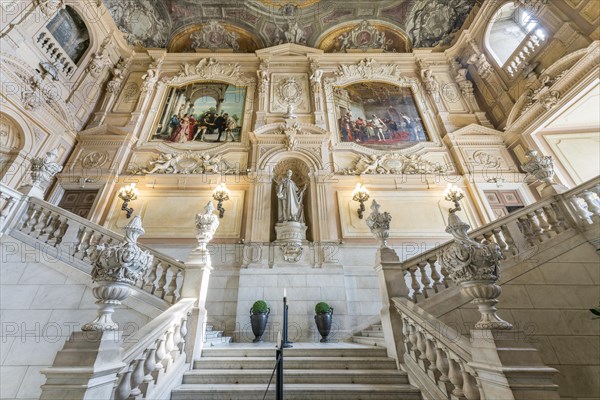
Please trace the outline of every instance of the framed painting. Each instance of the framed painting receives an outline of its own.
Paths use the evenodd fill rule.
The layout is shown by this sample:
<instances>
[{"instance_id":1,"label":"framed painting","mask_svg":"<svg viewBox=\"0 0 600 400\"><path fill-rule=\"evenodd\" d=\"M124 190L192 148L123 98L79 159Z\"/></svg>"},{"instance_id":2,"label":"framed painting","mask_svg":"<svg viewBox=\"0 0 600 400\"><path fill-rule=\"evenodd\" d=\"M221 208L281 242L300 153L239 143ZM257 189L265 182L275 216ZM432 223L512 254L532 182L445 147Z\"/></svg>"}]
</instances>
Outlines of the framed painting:
<instances>
[{"instance_id":1,"label":"framed painting","mask_svg":"<svg viewBox=\"0 0 600 400\"><path fill-rule=\"evenodd\" d=\"M159 120L150 141L160 141L170 143L196 143L207 142L211 143L224 142L240 142L243 129L247 88L224 82L197 82L178 87L169 87L161 109Z\"/></svg>"},{"instance_id":2,"label":"framed painting","mask_svg":"<svg viewBox=\"0 0 600 400\"><path fill-rule=\"evenodd\" d=\"M418 108L412 90L408 87L403 87L381 82L361 82L342 87L334 87L333 90L336 115L341 142L355 143L380 150L397 149L408 147L420 142L429 141L429 137Z\"/></svg>"}]
</instances>

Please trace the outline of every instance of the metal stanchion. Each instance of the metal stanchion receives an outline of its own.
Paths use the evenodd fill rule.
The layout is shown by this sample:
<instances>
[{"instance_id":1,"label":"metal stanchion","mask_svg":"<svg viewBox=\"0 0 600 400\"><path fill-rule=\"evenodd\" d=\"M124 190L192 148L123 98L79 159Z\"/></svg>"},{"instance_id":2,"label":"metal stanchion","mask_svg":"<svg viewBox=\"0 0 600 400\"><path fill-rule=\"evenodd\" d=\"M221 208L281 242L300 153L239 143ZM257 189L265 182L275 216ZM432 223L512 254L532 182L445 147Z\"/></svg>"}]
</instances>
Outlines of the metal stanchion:
<instances>
[{"instance_id":1,"label":"metal stanchion","mask_svg":"<svg viewBox=\"0 0 600 400\"><path fill-rule=\"evenodd\" d=\"M286 294L286 290L284 288L283 307L283 338L282 347L285 348L289 348L293 347L292 344L293 342L288 341L288 307Z\"/></svg>"}]
</instances>

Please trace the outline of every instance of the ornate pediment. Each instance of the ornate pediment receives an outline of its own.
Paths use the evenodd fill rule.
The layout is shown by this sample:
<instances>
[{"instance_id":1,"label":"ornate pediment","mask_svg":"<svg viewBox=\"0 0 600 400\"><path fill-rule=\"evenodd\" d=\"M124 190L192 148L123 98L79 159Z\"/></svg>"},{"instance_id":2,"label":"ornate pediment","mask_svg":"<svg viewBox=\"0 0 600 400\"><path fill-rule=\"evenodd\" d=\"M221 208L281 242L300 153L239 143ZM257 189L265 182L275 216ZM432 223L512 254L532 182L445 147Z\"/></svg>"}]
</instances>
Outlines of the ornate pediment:
<instances>
[{"instance_id":1,"label":"ornate pediment","mask_svg":"<svg viewBox=\"0 0 600 400\"><path fill-rule=\"evenodd\" d=\"M207 153L193 152L189 150L188 151L179 153L162 153L157 157L149 161L146 167L131 169L130 173L142 175L149 174L202 174L209 173L232 174L239 173L239 170L229 165L220 155L212 156Z\"/></svg>"},{"instance_id":2,"label":"ornate pediment","mask_svg":"<svg viewBox=\"0 0 600 400\"><path fill-rule=\"evenodd\" d=\"M342 86L359 81L370 80L379 80L388 82L403 86L411 86L416 90L419 84L417 79L407 77L402 75L399 64L386 64L380 63L372 59L366 58L359 61L355 64L343 64L339 66L333 77L327 78L327 82L338 86Z\"/></svg>"},{"instance_id":3,"label":"ornate pediment","mask_svg":"<svg viewBox=\"0 0 600 400\"><path fill-rule=\"evenodd\" d=\"M240 64L234 63L222 63L213 58L204 58L195 65L187 63L180 65L180 70L175 76L163 78L163 82L170 84L179 84L191 82L198 80L213 80L231 82L237 85L247 86L255 83L254 79L243 75Z\"/></svg>"},{"instance_id":4,"label":"ornate pediment","mask_svg":"<svg viewBox=\"0 0 600 400\"><path fill-rule=\"evenodd\" d=\"M364 155L358 157L353 163L352 167L343 170L341 174L350 175L373 174L405 174L410 175L415 174L442 173L446 170L445 166L421 159L421 156L416 154L406 155L398 153L390 153L382 155L372 155L368 156Z\"/></svg>"}]
</instances>

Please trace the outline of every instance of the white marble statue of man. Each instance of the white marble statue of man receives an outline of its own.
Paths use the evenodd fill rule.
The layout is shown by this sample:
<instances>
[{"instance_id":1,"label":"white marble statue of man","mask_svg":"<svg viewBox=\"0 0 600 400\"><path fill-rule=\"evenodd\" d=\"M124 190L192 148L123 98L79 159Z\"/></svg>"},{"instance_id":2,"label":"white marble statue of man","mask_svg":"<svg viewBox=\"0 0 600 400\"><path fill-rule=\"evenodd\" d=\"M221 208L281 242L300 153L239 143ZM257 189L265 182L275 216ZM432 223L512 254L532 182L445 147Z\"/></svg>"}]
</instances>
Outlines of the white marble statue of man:
<instances>
[{"instance_id":1,"label":"white marble statue of man","mask_svg":"<svg viewBox=\"0 0 600 400\"><path fill-rule=\"evenodd\" d=\"M278 222L304 222L303 203L303 198L306 186L300 190L291 178L292 174L292 170L287 170L287 177L282 179L277 186L278 210Z\"/></svg>"}]
</instances>

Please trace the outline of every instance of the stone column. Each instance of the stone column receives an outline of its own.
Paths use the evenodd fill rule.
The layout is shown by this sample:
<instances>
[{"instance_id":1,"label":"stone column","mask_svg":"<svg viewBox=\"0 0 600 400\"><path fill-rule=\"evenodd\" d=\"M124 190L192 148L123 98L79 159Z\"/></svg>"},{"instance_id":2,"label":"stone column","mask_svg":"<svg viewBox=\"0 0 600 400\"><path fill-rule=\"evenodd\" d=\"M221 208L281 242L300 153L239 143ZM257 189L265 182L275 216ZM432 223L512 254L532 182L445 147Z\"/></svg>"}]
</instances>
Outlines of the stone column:
<instances>
[{"instance_id":1,"label":"stone column","mask_svg":"<svg viewBox=\"0 0 600 400\"><path fill-rule=\"evenodd\" d=\"M185 361L190 362L200 358L203 346L204 335L207 318L206 302L210 275L212 271L212 267L210 253L207 248L207 244L213 237L219 225L219 219L214 213L215 208L211 200L205 207L203 213L196 214L196 226L197 232L196 237L199 243L198 247L194 249L188 257L186 264L184 279L181 291L182 298L197 298L197 302L193 309L189 324L190 328L190 340L185 344L192 347L186 350L188 359Z\"/></svg>"},{"instance_id":2,"label":"stone column","mask_svg":"<svg viewBox=\"0 0 600 400\"><path fill-rule=\"evenodd\" d=\"M31 160L30 174L32 183L19 188L19 190L26 195L43 200L45 191L55 175L62 171L63 167L55 162L58 155L58 149L54 148L43 157L38 157Z\"/></svg>"},{"instance_id":3,"label":"stone column","mask_svg":"<svg viewBox=\"0 0 600 400\"><path fill-rule=\"evenodd\" d=\"M395 359L399 368L404 356L402 320L401 316L395 309L391 303L391 297L408 297L409 290L405 282L405 272L402 267L399 257L395 251L387 246L390 224L392 217L388 212L379 213L379 203L374 200L371 206L372 211L366 221L374 237L380 241L380 246L377 251L375 269L378 281L382 305L381 316L382 325L388 356Z\"/></svg>"},{"instance_id":4,"label":"stone column","mask_svg":"<svg viewBox=\"0 0 600 400\"><path fill-rule=\"evenodd\" d=\"M140 217L136 215L125 229L125 240L121 243L101 249L93 264L92 279L99 284L93 290L94 296L98 299L99 309L97 319L84 325L81 331L73 332L62 349L57 353L52 366L42 371L46 376L46 381L42 388L40 399L111 399L118 372L126 365L122 361L121 347L122 343L122 333L111 317L115 307L130 294L132 285L145 275L153 262L153 256L137 247L137 238L144 233Z\"/></svg>"}]
</instances>

